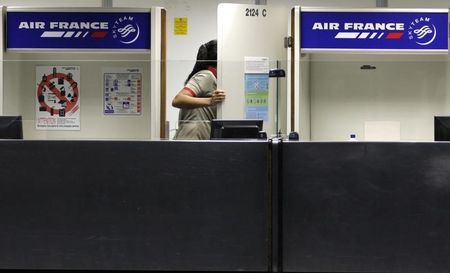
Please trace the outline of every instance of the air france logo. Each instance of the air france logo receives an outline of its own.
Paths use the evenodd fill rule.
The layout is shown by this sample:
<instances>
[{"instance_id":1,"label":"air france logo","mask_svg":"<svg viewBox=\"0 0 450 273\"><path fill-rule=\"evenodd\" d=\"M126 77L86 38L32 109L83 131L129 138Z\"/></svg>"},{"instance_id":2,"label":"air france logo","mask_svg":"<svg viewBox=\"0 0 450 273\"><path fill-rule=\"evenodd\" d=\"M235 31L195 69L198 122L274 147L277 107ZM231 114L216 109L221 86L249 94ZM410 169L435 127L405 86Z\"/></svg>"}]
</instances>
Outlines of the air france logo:
<instances>
[{"instance_id":1,"label":"air france logo","mask_svg":"<svg viewBox=\"0 0 450 273\"><path fill-rule=\"evenodd\" d=\"M408 33L409 39L415 42L419 45L424 46L431 44L436 39L437 31L435 25L431 22L431 18L427 17L420 17L411 22L408 29Z\"/></svg>"},{"instance_id":2,"label":"air france logo","mask_svg":"<svg viewBox=\"0 0 450 273\"><path fill-rule=\"evenodd\" d=\"M346 23L328 22L323 23L321 22L315 22L312 27L312 31L319 31L330 30L337 31L334 37L334 39L401 39L404 33L405 28L403 23L396 23L392 22L386 23L375 23L345 22Z\"/></svg>"},{"instance_id":3,"label":"air france logo","mask_svg":"<svg viewBox=\"0 0 450 273\"><path fill-rule=\"evenodd\" d=\"M108 22L90 22L86 21L80 22L71 22L53 21L49 22L35 21L21 21L18 28L26 30L43 30L40 35L41 38L84 38L88 37L95 38L103 38L107 36L108 32Z\"/></svg>"},{"instance_id":4,"label":"air france logo","mask_svg":"<svg viewBox=\"0 0 450 273\"><path fill-rule=\"evenodd\" d=\"M125 17L121 17L115 21L112 30L113 37L114 39L118 39L121 43L126 44L131 44L135 42L139 38L140 34L140 29L138 24L134 21L134 17L130 16L123 16Z\"/></svg>"}]
</instances>

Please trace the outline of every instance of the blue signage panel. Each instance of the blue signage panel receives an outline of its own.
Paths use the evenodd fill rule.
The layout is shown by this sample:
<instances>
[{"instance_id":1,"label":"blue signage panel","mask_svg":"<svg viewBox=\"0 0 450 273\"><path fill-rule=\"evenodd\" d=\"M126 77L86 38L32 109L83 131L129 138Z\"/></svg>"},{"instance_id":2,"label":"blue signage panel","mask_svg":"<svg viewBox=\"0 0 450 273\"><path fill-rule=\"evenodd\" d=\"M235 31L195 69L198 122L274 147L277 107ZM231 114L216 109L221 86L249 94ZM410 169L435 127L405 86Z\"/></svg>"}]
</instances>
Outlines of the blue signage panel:
<instances>
[{"instance_id":1,"label":"blue signage panel","mask_svg":"<svg viewBox=\"0 0 450 273\"><path fill-rule=\"evenodd\" d=\"M6 37L7 49L109 49L132 50L150 50L150 12L43 12L21 11L7 11L7 37Z\"/></svg>"},{"instance_id":2,"label":"blue signage panel","mask_svg":"<svg viewBox=\"0 0 450 273\"><path fill-rule=\"evenodd\" d=\"M351 11L347 10L343 11L302 11L300 16L301 50L306 51L409 51L417 51L448 52L448 10L415 12L405 11L363 11L359 10Z\"/></svg>"}]
</instances>

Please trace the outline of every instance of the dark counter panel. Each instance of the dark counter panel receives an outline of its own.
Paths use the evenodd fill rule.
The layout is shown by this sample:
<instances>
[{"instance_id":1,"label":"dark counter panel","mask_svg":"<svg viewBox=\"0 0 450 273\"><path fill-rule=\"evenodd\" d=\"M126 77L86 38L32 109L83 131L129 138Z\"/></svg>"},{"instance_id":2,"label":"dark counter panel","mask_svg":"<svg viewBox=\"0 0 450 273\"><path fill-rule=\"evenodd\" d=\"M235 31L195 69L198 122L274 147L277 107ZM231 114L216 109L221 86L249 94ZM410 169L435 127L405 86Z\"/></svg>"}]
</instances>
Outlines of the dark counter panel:
<instances>
[{"instance_id":1,"label":"dark counter panel","mask_svg":"<svg viewBox=\"0 0 450 273\"><path fill-rule=\"evenodd\" d=\"M268 146L266 142L131 142L91 141L0 141L0 269L12 268L25 269L105 269L135 270L166 270L265 271L268 267Z\"/></svg>"},{"instance_id":2,"label":"dark counter panel","mask_svg":"<svg viewBox=\"0 0 450 273\"><path fill-rule=\"evenodd\" d=\"M312 272L448 272L450 265L450 144L442 143L287 143L283 144L283 224L283 267L285 271Z\"/></svg>"}]
</instances>

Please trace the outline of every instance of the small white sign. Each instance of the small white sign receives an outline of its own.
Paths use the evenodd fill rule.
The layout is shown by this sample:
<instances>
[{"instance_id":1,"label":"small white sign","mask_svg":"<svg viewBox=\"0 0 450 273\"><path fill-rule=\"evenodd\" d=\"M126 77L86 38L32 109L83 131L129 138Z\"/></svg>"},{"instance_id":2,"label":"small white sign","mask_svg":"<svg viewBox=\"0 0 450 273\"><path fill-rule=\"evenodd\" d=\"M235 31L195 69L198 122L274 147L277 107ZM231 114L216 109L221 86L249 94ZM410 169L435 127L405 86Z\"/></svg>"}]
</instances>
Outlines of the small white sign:
<instances>
[{"instance_id":1,"label":"small white sign","mask_svg":"<svg viewBox=\"0 0 450 273\"><path fill-rule=\"evenodd\" d=\"M245 69L245 73L248 74L268 74L269 72L269 58L267 57L250 57L246 56L245 58L244 56Z\"/></svg>"}]
</instances>

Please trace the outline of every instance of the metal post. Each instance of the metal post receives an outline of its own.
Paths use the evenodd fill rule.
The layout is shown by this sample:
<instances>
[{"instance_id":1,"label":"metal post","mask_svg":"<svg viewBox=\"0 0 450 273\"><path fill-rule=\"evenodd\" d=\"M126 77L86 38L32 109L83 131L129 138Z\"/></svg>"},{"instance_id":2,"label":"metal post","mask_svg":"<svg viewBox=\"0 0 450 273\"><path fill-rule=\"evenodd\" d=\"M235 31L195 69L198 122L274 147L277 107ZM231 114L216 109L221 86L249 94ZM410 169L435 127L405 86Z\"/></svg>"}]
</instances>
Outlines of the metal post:
<instances>
[{"instance_id":1,"label":"metal post","mask_svg":"<svg viewBox=\"0 0 450 273\"><path fill-rule=\"evenodd\" d=\"M376 0L376 7L388 7L388 0Z\"/></svg>"}]
</instances>

